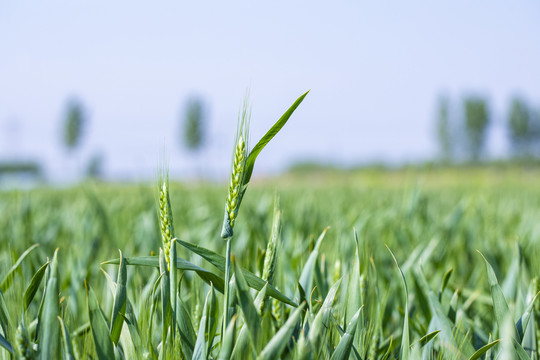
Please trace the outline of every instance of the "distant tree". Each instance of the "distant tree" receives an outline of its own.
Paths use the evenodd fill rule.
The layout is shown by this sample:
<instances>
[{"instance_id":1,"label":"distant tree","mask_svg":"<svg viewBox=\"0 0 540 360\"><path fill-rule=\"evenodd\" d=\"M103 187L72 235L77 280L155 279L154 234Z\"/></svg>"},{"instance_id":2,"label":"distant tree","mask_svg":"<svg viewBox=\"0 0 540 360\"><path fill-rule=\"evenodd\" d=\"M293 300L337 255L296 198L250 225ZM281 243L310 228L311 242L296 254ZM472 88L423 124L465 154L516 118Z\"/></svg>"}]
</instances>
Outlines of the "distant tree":
<instances>
[{"instance_id":1,"label":"distant tree","mask_svg":"<svg viewBox=\"0 0 540 360\"><path fill-rule=\"evenodd\" d=\"M76 99L72 99L68 101L66 114L65 117L63 139L64 145L69 152L73 151L77 147L79 146L82 139L86 118L85 112L81 102Z\"/></svg>"},{"instance_id":2,"label":"distant tree","mask_svg":"<svg viewBox=\"0 0 540 360\"><path fill-rule=\"evenodd\" d=\"M512 150L515 156L519 156L526 155L529 151L529 144L532 136L531 117L528 107L525 100L515 96L511 101L510 111L508 117L508 125L509 135L512 147Z\"/></svg>"},{"instance_id":3,"label":"distant tree","mask_svg":"<svg viewBox=\"0 0 540 360\"><path fill-rule=\"evenodd\" d=\"M437 137L440 149L440 153L443 161L447 162L451 160L453 152L452 143L452 132L451 125L449 119L449 99L445 96L441 96L438 101L437 120Z\"/></svg>"},{"instance_id":4,"label":"distant tree","mask_svg":"<svg viewBox=\"0 0 540 360\"><path fill-rule=\"evenodd\" d=\"M104 159L101 153L95 153L90 159L87 166L86 171L86 177L91 178L95 179L100 178L103 174L103 167Z\"/></svg>"},{"instance_id":5,"label":"distant tree","mask_svg":"<svg viewBox=\"0 0 540 360\"><path fill-rule=\"evenodd\" d=\"M480 97L471 96L466 98L464 103L465 111L465 127L469 156L471 160L478 161L484 149L486 136L486 132L489 121L489 117L488 106L486 100Z\"/></svg>"},{"instance_id":6,"label":"distant tree","mask_svg":"<svg viewBox=\"0 0 540 360\"><path fill-rule=\"evenodd\" d=\"M204 105L201 99L194 97L187 102L184 120L183 137L186 148L191 151L197 151L202 145L204 141L204 124L205 121L204 116Z\"/></svg>"}]
</instances>

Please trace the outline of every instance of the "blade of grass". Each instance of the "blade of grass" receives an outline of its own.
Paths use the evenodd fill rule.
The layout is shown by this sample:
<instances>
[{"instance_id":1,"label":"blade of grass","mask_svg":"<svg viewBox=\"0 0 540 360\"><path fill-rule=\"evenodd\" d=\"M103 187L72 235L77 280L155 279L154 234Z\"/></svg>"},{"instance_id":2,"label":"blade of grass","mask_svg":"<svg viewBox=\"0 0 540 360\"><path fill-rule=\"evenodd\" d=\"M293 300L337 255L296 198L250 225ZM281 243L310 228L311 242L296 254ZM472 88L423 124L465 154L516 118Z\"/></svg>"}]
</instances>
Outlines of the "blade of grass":
<instances>
[{"instance_id":1,"label":"blade of grass","mask_svg":"<svg viewBox=\"0 0 540 360\"><path fill-rule=\"evenodd\" d=\"M37 291L45 274L46 270L50 263L48 260L34 275L24 294L24 309L27 310Z\"/></svg>"},{"instance_id":2,"label":"blade of grass","mask_svg":"<svg viewBox=\"0 0 540 360\"><path fill-rule=\"evenodd\" d=\"M253 170L256 158L262 150L273 138L282 128L289 119L296 109L302 102L309 92L309 91L300 96L293 104L268 131L259 141L252 150L249 155L246 162L246 166L244 180L243 185L247 185L249 183Z\"/></svg>"},{"instance_id":3,"label":"blade of grass","mask_svg":"<svg viewBox=\"0 0 540 360\"><path fill-rule=\"evenodd\" d=\"M177 293L177 274L176 261L174 261L177 257L176 237L171 240L170 257L169 261L170 267L170 285L169 283L170 289L169 291L170 295L170 300L171 304L172 318L175 319L176 317L177 305L176 301ZM173 339L175 338L175 332L176 326L172 325L171 328Z\"/></svg>"},{"instance_id":4,"label":"blade of grass","mask_svg":"<svg viewBox=\"0 0 540 360\"><path fill-rule=\"evenodd\" d=\"M167 342L167 339L171 322L170 286L170 274L167 267L167 263L164 251L160 248L160 271L163 275L160 283L161 289L161 300L162 336L162 351L165 355L166 351L165 350Z\"/></svg>"},{"instance_id":5,"label":"blade of grass","mask_svg":"<svg viewBox=\"0 0 540 360\"><path fill-rule=\"evenodd\" d=\"M289 342L290 338L300 319L303 311L306 304L302 303L299 307L298 306L280 329L272 338L265 347L257 359L260 360L273 360L278 359L285 348Z\"/></svg>"},{"instance_id":6,"label":"blade of grass","mask_svg":"<svg viewBox=\"0 0 540 360\"><path fill-rule=\"evenodd\" d=\"M323 240L329 228L330 227L326 227L320 235L314 247L305 264L299 280L299 282L306 294L310 294L312 290L312 286L313 280L314 270L319 253L319 250Z\"/></svg>"},{"instance_id":7,"label":"blade of grass","mask_svg":"<svg viewBox=\"0 0 540 360\"><path fill-rule=\"evenodd\" d=\"M105 317L100 307L95 294L91 287L87 283L86 285L87 305L92 335L94 340L95 348L98 359L115 359L114 345L109 335L109 328Z\"/></svg>"},{"instance_id":8,"label":"blade of grass","mask_svg":"<svg viewBox=\"0 0 540 360\"><path fill-rule=\"evenodd\" d=\"M404 312L405 312L404 317L403 329L402 336L400 356L400 359L404 360L408 360L410 356L410 350L409 327L408 296L408 290L406 280L404 275L398 263L396 258L390 248L386 245L387 250L389 251L395 263L401 277L402 282L404 290L405 303Z\"/></svg>"},{"instance_id":9,"label":"blade of grass","mask_svg":"<svg viewBox=\"0 0 540 360\"><path fill-rule=\"evenodd\" d=\"M500 339L499 339L485 345L476 351L469 359L470 360L475 360L479 359L489 350L496 345L502 340Z\"/></svg>"},{"instance_id":10,"label":"blade of grass","mask_svg":"<svg viewBox=\"0 0 540 360\"><path fill-rule=\"evenodd\" d=\"M495 316L500 330L503 326L507 318L512 318L512 316L509 308L503 293L502 289L499 284L497 278L493 269L487 260L479 250L478 252L484 260L486 264L487 274L488 280L490 287ZM514 326L510 328L512 328L512 337L519 343L521 342L521 338L519 336L517 328Z\"/></svg>"},{"instance_id":11,"label":"blade of grass","mask_svg":"<svg viewBox=\"0 0 540 360\"><path fill-rule=\"evenodd\" d=\"M310 344L316 349L320 349L320 347L323 343L323 341L320 341L321 336L328 334L330 330L332 311L334 307L334 302L341 283L342 279L339 279L330 289L325 299L321 308L315 317L314 321L308 334L308 339Z\"/></svg>"},{"instance_id":12,"label":"blade of grass","mask_svg":"<svg viewBox=\"0 0 540 360\"><path fill-rule=\"evenodd\" d=\"M230 360L235 342L235 331L237 315L233 315L227 327L220 349L218 360Z\"/></svg>"},{"instance_id":13,"label":"blade of grass","mask_svg":"<svg viewBox=\"0 0 540 360\"><path fill-rule=\"evenodd\" d=\"M1 346L5 349L10 353L13 355L15 355L15 353L13 349L11 344L0 334L0 346Z\"/></svg>"},{"instance_id":14,"label":"blade of grass","mask_svg":"<svg viewBox=\"0 0 540 360\"><path fill-rule=\"evenodd\" d=\"M523 339L525 331L527 328L530 318L534 312L533 308L536 300L540 294L540 292L538 292L533 298L528 305L525 311L518 321L516 325L519 337L519 338Z\"/></svg>"},{"instance_id":15,"label":"blade of grass","mask_svg":"<svg viewBox=\"0 0 540 360\"><path fill-rule=\"evenodd\" d=\"M331 360L344 360L349 359L350 354L353 346L353 342L355 333L358 326L358 322L360 314L363 308L362 305L353 316L350 323L348 324L346 332L343 335L334 352L332 353Z\"/></svg>"},{"instance_id":16,"label":"blade of grass","mask_svg":"<svg viewBox=\"0 0 540 360\"><path fill-rule=\"evenodd\" d=\"M196 340L196 335L189 312L186 307L178 293L177 295L177 304L176 323L178 328L178 332L180 337L180 341L183 353L188 359L192 358L195 344Z\"/></svg>"},{"instance_id":17,"label":"blade of grass","mask_svg":"<svg viewBox=\"0 0 540 360\"><path fill-rule=\"evenodd\" d=\"M143 346L139 328L137 322L135 315L133 311L133 307L128 299L126 302L126 314L124 318L124 321L128 328L131 340L134 350L136 354L143 354Z\"/></svg>"},{"instance_id":18,"label":"blade of grass","mask_svg":"<svg viewBox=\"0 0 540 360\"><path fill-rule=\"evenodd\" d=\"M54 254L50 267L50 275L48 280L44 298L43 309L41 320L40 337L40 359L56 359L60 357L60 324L57 319L60 314L59 307L59 287L58 270L57 249Z\"/></svg>"},{"instance_id":19,"label":"blade of grass","mask_svg":"<svg viewBox=\"0 0 540 360\"><path fill-rule=\"evenodd\" d=\"M63 348L63 360L75 360L75 358L73 354L73 351L70 337L67 329L61 317L59 316L58 315L58 320L60 323L61 327L61 331Z\"/></svg>"},{"instance_id":20,"label":"blade of grass","mask_svg":"<svg viewBox=\"0 0 540 360\"><path fill-rule=\"evenodd\" d=\"M257 341L260 340L259 335L261 332L261 318L255 306L245 279L233 255L232 259L233 267L236 278L237 291L235 292L243 314L245 323L249 331L248 333L254 349L257 350Z\"/></svg>"},{"instance_id":21,"label":"blade of grass","mask_svg":"<svg viewBox=\"0 0 540 360\"><path fill-rule=\"evenodd\" d=\"M202 314L199 325L199 329L194 349L193 354L192 360L207 360L207 350L208 348L206 340L207 326L208 321L207 320L209 308L209 303L212 289L207 294L204 305Z\"/></svg>"},{"instance_id":22,"label":"blade of grass","mask_svg":"<svg viewBox=\"0 0 540 360\"><path fill-rule=\"evenodd\" d=\"M22 262L33 250L39 246L39 244L34 244L24 251L13 266L11 268L8 273L4 278L0 285L0 290L4 292L8 291L7 290L11 285L14 275L15 271L18 269Z\"/></svg>"},{"instance_id":23,"label":"blade of grass","mask_svg":"<svg viewBox=\"0 0 540 360\"><path fill-rule=\"evenodd\" d=\"M10 327L12 327L12 323L7 307L4 297L3 293L0 289L0 325L3 331L5 337L8 337Z\"/></svg>"},{"instance_id":24,"label":"blade of grass","mask_svg":"<svg viewBox=\"0 0 540 360\"><path fill-rule=\"evenodd\" d=\"M177 269L182 270L192 271L196 272L199 277L208 284L212 283L217 291L223 292L224 286L223 278L217 274L197 266L181 258L177 258L176 265L177 265ZM139 257L125 258L126 265L141 266L146 266L159 268L159 258L156 256L143 256ZM102 263L103 266L109 264L114 265L118 265L120 261L119 259L112 259Z\"/></svg>"},{"instance_id":25,"label":"blade of grass","mask_svg":"<svg viewBox=\"0 0 540 360\"><path fill-rule=\"evenodd\" d=\"M117 284L114 298L110 329L110 333L111 339L115 345L118 345L125 317L120 315L125 314L127 298L127 291L126 287L127 279L127 271L124 257L121 251L119 251L120 257L120 261L116 284Z\"/></svg>"},{"instance_id":26,"label":"blade of grass","mask_svg":"<svg viewBox=\"0 0 540 360\"><path fill-rule=\"evenodd\" d=\"M223 256L219 255L212 251L196 245L188 243L179 239L178 238L178 243L193 252L205 259L222 272L225 270L225 259ZM245 278L248 285L252 288L259 291L265 286L266 282L249 271L243 268L240 268ZM298 305L269 284L267 291L268 295L286 304L296 307ZM221 279L222 283L223 279Z\"/></svg>"}]
</instances>

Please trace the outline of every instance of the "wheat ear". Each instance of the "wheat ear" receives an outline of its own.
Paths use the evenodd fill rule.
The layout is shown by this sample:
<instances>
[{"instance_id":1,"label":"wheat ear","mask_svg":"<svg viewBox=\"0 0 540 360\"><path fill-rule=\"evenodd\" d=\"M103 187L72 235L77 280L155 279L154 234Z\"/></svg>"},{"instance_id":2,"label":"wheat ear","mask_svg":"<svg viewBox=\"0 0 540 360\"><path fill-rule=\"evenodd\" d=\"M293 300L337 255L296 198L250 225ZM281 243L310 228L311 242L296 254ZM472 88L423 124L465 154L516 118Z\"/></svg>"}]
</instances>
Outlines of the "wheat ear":
<instances>
[{"instance_id":1,"label":"wheat ear","mask_svg":"<svg viewBox=\"0 0 540 360\"><path fill-rule=\"evenodd\" d=\"M170 270L170 253L171 241L174 237L173 217L170 202L168 177L163 177L160 182L159 197L159 213L160 229L162 238L163 248L168 267Z\"/></svg>"}]
</instances>

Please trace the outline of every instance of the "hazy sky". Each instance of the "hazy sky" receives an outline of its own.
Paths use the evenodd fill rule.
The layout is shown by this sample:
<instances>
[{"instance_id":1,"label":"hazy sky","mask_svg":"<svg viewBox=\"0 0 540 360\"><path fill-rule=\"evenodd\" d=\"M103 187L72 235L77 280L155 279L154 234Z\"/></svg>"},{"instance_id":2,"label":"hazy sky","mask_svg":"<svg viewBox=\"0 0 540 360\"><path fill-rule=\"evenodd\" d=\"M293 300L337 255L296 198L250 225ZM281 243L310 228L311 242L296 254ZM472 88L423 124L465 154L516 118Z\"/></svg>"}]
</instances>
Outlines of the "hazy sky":
<instances>
[{"instance_id":1,"label":"hazy sky","mask_svg":"<svg viewBox=\"0 0 540 360\"><path fill-rule=\"evenodd\" d=\"M165 147L173 174L189 174L195 163L179 145L181 115L187 98L192 94L203 96L208 106L208 149L197 159L199 171L209 167L215 175L227 173L237 115L248 87L252 98L252 142L256 141L300 94L311 88L311 92L283 130L261 155L254 175L276 171L299 159L315 159L349 164L376 160L411 161L432 158L436 152L434 125L436 98L444 91L457 105L466 94L479 93L488 96L496 122L489 137L492 154L503 154L506 145L503 124L511 94L519 93L540 107L540 3L536 1L391 1L387 3L358 1L224 1L220 2L200 1L20 1L0 1L0 159L13 156L42 159L51 177L59 178L72 173L77 161L84 163L93 152L104 153L108 176L152 177ZM61 127L66 101L76 95L87 107L89 121L86 136L78 155L67 161L61 144Z\"/></svg>"}]
</instances>

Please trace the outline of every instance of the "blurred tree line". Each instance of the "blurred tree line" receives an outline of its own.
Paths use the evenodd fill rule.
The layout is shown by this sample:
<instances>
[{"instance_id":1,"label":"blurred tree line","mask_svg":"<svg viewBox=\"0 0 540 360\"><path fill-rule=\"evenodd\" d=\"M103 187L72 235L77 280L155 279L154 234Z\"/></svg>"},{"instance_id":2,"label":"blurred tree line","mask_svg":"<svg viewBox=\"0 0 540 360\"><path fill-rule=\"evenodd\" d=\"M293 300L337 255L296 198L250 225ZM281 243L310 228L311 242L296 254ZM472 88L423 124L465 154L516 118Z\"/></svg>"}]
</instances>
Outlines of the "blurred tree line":
<instances>
[{"instance_id":1,"label":"blurred tree line","mask_svg":"<svg viewBox=\"0 0 540 360\"><path fill-rule=\"evenodd\" d=\"M206 135L206 108L205 103L201 97L197 96L191 96L185 104L180 116L180 135L179 140L180 144L184 146L193 154L200 152L201 148L203 147ZM88 112L82 102L79 98L73 97L67 101L65 112L63 117L62 136L62 143L68 156L73 156L81 145L84 136L88 127ZM103 168L104 158L101 153L95 152L87 161L84 171L84 176L88 178L100 178L103 174Z\"/></svg>"},{"instance_id":2,"label":"blurred tree line","mask_svg":"<svg viewBox=\"0 0 540 360\"><path fill-rule=\"evenodd\" d=\"M88 112L80 99L76 97L73 97L67 101L64 117L62 133L62 142L67 152L68 156L73 156L78 148L80 148L83 138L88 127ZM87 162L83 171L86 178L100 178L103 174L103 168L104 158L100 152L94 152L87 161Z\"/></svg>"},{"instance_id":3,"label":"blurred tree line","mask_svg":"<svg viewBox=\"0 0 540 360\"><path fill-rule=\"evenodd\" d=\"M486 142L490 128L494 125L502 125L510 145L511 157L515 159L528 159L540 157L540 111L531 106L523 96L514 96L510 101L507 112L498 119L490 108L488 100L483 96L471 95L464 98L459 106L452 104L447 96L440 96L437 104L436 127L436 133L440 154L440 159L446 163L465 160L472 162L479 162L486 154Z\"/></svg>"}]
</instances>

